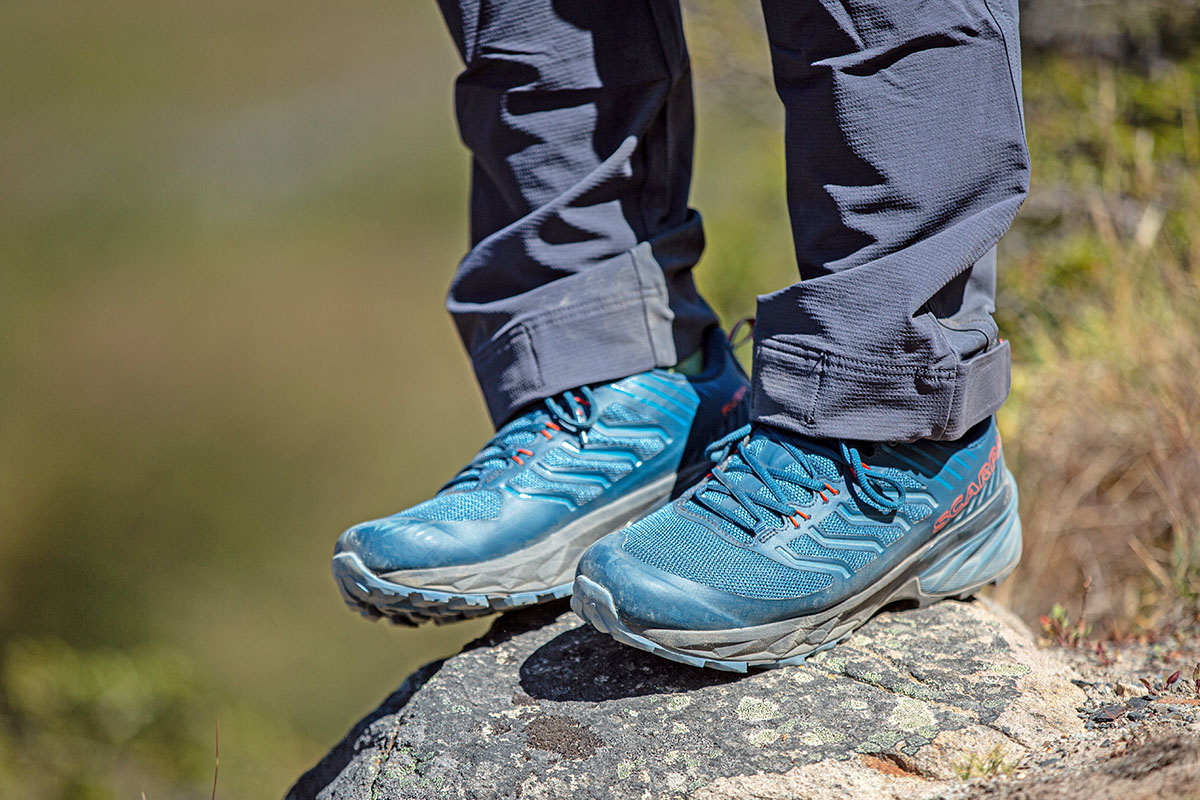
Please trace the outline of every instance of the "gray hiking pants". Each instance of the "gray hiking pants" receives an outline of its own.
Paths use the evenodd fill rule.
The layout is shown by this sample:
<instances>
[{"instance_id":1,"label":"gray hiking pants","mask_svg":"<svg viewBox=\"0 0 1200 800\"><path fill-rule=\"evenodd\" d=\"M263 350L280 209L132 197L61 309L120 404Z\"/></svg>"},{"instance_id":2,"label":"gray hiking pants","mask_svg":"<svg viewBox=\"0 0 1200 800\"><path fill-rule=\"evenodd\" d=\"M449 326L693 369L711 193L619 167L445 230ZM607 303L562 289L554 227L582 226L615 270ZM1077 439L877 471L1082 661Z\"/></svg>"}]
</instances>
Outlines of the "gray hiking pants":
<instances>
[{"instance_id":1,"label":"gray hiking pants","mask_svg":"<svg viewBox=\"0 0 1200 800\"><path fill-rule=\"evenodd\" d=\"M993 323L996 243L1011 223L1027 191L1029 166L1023 131L1016 0L763 0L777 91L785 106L788 203L801 282L757 299L752 405L755 420L810 435L867 440L953 439L1000 407L1009 388L1009 351ZM469 249L454 277L447 300L496 424L548 394L672 364L694 351L715 316L692 282L704 242L700 216L687 205L693 154L693 112L690 68L677 0L438 0L466 67L457 80L455 101L461 136L473 155Z\"/></svg>"}]
</instances>

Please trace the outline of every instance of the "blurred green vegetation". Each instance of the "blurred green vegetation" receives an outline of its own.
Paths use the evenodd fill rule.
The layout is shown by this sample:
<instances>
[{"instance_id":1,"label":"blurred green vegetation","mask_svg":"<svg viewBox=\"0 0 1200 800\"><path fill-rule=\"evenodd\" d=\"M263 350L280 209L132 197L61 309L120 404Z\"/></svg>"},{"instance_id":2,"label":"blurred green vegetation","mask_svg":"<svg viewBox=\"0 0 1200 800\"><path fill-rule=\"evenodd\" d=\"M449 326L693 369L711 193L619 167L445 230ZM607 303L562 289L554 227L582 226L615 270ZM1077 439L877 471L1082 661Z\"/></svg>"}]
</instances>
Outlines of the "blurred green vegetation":
<instances>
[{"instance_id":1,"label":"blurred green vegetation","mask_svg":"<svg viewBox=\"0 0 1200 800\"><path fill-rule=\"evenodd\" d=\"M450 92L458 61L431 3L337 5L326 2L133 0L116 6L61 0L0 5L0 486L0 797L208 797L217 719L221 722L220 798L275 796L414 668L478 635L486 621L412 631L368 624L343 609L327 571L332 540L347 524L422 500L467 459L490 431L469 367L441 305L446 283L465 245L466 158L455 137ZM1187 619L1197 594L1200 330L1196 267L1200 262L1200 61L1189 17L1158 45L1103 52L1031 52L1026 61L1026 110L1036 174L1031 198L1003 247L999 318L1017 356L1013 398L1001 422L1021 483L1030 558L1000 594L1031 619L1092 575L1092 615L1126 633ZM753 3L698 0L686 5L698 80L700 123L694 201L708 221L709 249L697 277L726 320L753 312L753 296L795 280L783 194L781 122Z\"/></svg>"}]
</instances>

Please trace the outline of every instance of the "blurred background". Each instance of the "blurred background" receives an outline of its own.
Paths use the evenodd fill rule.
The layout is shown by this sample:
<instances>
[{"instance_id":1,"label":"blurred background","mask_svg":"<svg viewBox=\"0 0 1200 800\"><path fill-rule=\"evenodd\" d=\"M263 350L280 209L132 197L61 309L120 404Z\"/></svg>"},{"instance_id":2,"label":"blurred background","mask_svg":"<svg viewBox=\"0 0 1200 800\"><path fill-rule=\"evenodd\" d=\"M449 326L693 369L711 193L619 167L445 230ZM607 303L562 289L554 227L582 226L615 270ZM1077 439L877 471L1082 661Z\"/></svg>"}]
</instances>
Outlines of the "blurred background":
<instances>
[{"instance_id":1,"label":"blurred background","mask_svg":"<svg viewBox=\"0 0 1200 800\"><path fill-rule=\"evenodd\" d=\"M220 798L276 797L419 664L452 652L487 627L487 621L411 631L370 624L344 609L327 570L333 540L346 525L427 498L491 433L467 362L441 304L447 282L466 245L467 158L454 129L450 92L459 63L432 2L296 0L127 0L121 3L11 0L0 8L0 796L15 798L208 798L220 718ZM1038 0L1024 4L1025 100L1035 179L1029 200L1001 249L1000 322L1016 356L1013 395L1001 418L1008 456L1020 480L1027 549L1020 571L995 593L1035 626L1052 608L1089 639L1160 638L1196 622L1200 543L1200 0ZM684 5L698 81L699 141L693 204L706 216L710 245L697 277L727 323L753 311L753 297L795 280L783 195L782 116L771 87L761 15L753 1L689 0Z\"/></svg>"}]
</instances>

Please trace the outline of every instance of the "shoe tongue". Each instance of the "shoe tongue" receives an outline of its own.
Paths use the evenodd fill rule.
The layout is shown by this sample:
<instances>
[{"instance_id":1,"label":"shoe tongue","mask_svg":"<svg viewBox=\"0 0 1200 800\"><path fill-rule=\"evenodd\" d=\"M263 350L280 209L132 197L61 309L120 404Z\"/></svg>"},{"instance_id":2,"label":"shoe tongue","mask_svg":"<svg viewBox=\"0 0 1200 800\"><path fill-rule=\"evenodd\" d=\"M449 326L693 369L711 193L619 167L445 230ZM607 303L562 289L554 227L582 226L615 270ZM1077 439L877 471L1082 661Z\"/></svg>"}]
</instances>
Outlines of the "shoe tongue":
<instances>
[{"instance_id":1,"label":"shoe tongue","mask_svg":"<svg viewBox=\"0 0 1200 800\"><path fill-rule=\"evenodd\" d=\"M749 454L753 455L762 466L778 470L785 470L795 465L795 458L770 435L760 434L753 437L747 444L745 449Z\"/></svg>"},{"instance_id":2,"label":"shoe tongue","mask_svg":"<svg viewBox=\"0 0 1200 800\"><path fill-rule=\"evenodd\" d=\"M811 476L822 482L838 480L840 469L833 457L837 450L837 444L827 440L817 440L772 429L770 436L761 437L764 441L761 452L757 452L756 456L760 461L776 470L781 470L798 478L808 479L810 475L779 442L785 441L804 453L806 465L812 470Z\"/></svg>"}]
</instances>

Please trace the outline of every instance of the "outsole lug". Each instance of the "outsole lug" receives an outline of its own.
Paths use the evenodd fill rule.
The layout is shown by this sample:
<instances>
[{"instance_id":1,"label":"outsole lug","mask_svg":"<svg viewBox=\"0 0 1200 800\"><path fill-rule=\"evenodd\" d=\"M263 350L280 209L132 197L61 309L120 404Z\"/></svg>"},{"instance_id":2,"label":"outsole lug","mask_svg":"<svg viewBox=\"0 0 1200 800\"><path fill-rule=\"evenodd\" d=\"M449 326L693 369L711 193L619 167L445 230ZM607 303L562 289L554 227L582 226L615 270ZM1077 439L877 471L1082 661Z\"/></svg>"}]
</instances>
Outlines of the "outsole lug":
<instances>
[{"instance_id":1,"label":"outsole lug","mask_svg":"<svg viewBox=\"0 0 1200 800\"><path fill-rule=\"evenodd\" d=\"M430 622L441 625L551 601L570 596L573 584L569 583L539 591L500 596L439 593L391 583L372 574L354 553L341 553L334 557L332 567L334 577L346 605L368 620L386 619L395 626L414 627Z\"/></svg>"}]
</instances>

